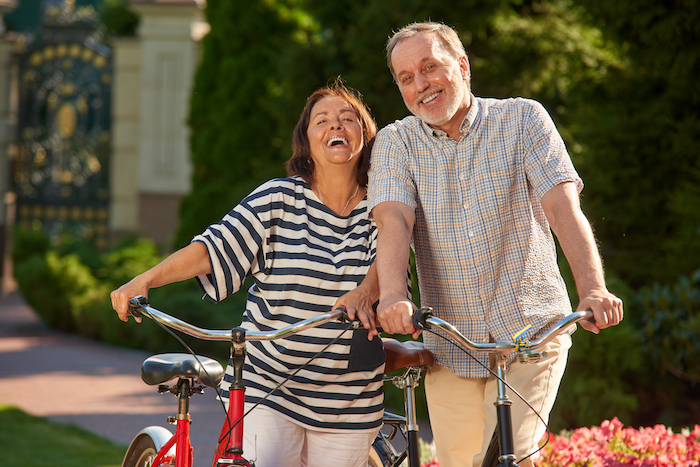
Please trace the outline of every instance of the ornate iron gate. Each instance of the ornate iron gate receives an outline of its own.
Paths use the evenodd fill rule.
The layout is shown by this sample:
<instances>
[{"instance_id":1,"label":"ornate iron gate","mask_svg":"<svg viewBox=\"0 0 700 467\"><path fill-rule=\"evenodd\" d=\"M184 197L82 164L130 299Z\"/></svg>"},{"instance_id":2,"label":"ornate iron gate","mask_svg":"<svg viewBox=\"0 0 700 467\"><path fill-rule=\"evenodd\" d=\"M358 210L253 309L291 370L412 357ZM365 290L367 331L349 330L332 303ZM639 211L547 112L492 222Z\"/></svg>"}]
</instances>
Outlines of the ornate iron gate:
<instances>
[{"instance_id":1,"label":"ornate iron gate","mask_svg":"<svg viewBox=\"0 0 700 467\"><path fill-rule=\"evenodd\" d=\"M92 241L99 247L106 245L108 228L110 130L110 101L112 74L111 54L109 48L94 38L94 28L85 27L85 21L78 21L75 25L65 22L44 27L42 40L32 45L19 58L19 73L20 85L18 150L13 162L13 183L17 198L17 224L24 227L39 226L53 236L68 233Z\"/></svg>"}]
</instances>

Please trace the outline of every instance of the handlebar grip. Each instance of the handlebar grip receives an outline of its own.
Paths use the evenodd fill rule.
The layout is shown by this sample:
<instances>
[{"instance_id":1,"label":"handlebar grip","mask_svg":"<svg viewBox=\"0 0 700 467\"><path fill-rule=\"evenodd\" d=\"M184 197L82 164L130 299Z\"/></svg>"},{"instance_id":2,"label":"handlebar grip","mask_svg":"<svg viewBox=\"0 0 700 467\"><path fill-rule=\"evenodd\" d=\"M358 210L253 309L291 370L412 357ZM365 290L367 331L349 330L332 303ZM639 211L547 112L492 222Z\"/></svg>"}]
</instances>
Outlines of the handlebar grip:
<instances>
[{"instance_id":1,"label":"handlebar grip","mask_svg":"<svg viewBox=\"0 0 700 467\"><path fill-rule=\"evenodd\" d=\"M147 298L143 295L139 295L134 297L129 300L129 313L133 316L141 319L144 315L142 312L142 307L150 306Z\"/></svg>"},{"instance_id":2,"label":"handlebar grip","mask_svg":"<svg viewBox=\"0 0 700 467\"><path fill-rule=\"evenodd\" d=\"M414 327L418 330L426 330L431 327L427 324L427 319L433 316L433 309L430 307L424 307L417 310L413 313L413 323Z\"/></svg>"}]
</instances>

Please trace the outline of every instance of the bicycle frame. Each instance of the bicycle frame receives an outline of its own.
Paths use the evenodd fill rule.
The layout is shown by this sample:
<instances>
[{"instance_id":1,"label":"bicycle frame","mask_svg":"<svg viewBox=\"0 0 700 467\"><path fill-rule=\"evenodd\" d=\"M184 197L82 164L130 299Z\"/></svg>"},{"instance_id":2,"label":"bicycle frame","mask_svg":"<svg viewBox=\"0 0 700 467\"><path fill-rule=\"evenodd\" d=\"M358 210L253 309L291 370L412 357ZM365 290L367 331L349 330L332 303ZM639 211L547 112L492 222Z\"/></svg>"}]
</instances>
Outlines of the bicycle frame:
<instances>
[{"instance_id":1,"label":"bicycle frame","mask_svg":"<svg viewBox=\"0 0 700 467\"><path fill-rule=\"evenodd\" d=\"M339 309L311 318L273 332L247 331L241 327L230 330L209 330L196 327L151 307L145 297L138 296L130 299L130 313L136 317L148 317L164 325L196 338L206 340L231 342L231 357L233 369L233 379L229 392L229 405L212 463L212 467L232 465L247 467L253 467L243 456L243 425L245 390L243 379L243 368L246 356L245 340L270 340L288 336L333 320L344 322L350 322L345 309ZM176 432L163 446L156 446L157 454L150 465L154 467L171 466L174 458L174 467L192 467L192 447L190 441L189 397L193 394L192 381L187 377L180 377L177 386L170 391L176 390L178 397L178 414L176 418ZM162 431L156 434L162 440ZM353 322L356 328L360 323ZM172 446L176 448L173 456ZM225 447L222 453L221 444Z\"/></svg>"}]
</instances>

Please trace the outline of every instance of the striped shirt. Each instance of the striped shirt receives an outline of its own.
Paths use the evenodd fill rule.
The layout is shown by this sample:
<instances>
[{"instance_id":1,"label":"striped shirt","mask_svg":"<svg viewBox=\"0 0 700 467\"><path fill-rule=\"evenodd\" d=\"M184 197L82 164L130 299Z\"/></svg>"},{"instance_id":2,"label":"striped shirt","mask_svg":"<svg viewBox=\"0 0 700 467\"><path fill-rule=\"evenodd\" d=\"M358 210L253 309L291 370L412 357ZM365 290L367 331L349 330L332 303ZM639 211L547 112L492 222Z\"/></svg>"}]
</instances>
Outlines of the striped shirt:
<instances>
[{"instance_id":1,"label":"striped shirt","mask_svg":"<svg viewBox=\"0 0 700 467\"><path fill-rule=\"evenodd\" d=\"M461 126L461 137L456 141L413 116L394 122L378 133L373 149L368 198L370 209L384 201L399 201L415 209L415 222L412 241L416 259L422 306L432 306L437 316L455 325L467 338L480 343L495 339L512 341L512 336L528 325L533 326L524 336L531 339L571 312L571 305L557 263L555 244L540 202L541 196L561 182L575 181L580 191L583 186L551 118L539 103L523 98L501 100L472 97L472 105ZM436 355L437 362L460 376L485 377L487 371L448 342L424 332L425 345ZM479 354L480 363L488 365L488 357Z\"/></svg>"},{"instance_id":2,"label":"striped shirt","mask_svg":"<svg viewBox=\"0 0 700 467\"><path fill-rule=\"evenodd\" d=\"M337 299L361 283L375 257L377 228L369 219L366 198L346 217L338 216L321 202L300 176L268 181L251 193L218 224L193 239L205 244L209 253L212 274L197 277L203 291L216 302L239 290L248 272L255 282L250 288L242 328L255 331L276 330L305 319L329 312ZM382 379L384 355L379 338L369 343L366 330L347 330L348 324L330 322L283 339L246 342L247 358L244 370L246 402L255 403L339 335L340 339L264 401L263 405L309 429L338 432L345 430L370 430L380 426L383 412L383 394ZM226 402L232 377L232 369L229 365L220 391Z\"/></svg>"}]
</instances>

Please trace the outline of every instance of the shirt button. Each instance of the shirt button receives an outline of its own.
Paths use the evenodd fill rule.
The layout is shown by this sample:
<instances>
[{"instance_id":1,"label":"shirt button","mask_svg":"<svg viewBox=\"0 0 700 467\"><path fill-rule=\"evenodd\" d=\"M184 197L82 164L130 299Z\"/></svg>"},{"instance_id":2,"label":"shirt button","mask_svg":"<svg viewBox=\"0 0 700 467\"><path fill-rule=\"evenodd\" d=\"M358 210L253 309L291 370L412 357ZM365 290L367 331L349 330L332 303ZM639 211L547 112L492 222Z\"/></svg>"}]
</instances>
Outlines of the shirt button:
<instances>
[{"instance_id":1,"label":"shirt button","mask_svg":"<svg viewBox=\"0 0 700 467\"><path fill-rule=\"evenodd\" d=\"M473 237L474 236L474 232L473 231L469 231L468 234L469 237Z\"/></svg>"}]
</instances>

